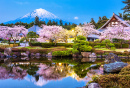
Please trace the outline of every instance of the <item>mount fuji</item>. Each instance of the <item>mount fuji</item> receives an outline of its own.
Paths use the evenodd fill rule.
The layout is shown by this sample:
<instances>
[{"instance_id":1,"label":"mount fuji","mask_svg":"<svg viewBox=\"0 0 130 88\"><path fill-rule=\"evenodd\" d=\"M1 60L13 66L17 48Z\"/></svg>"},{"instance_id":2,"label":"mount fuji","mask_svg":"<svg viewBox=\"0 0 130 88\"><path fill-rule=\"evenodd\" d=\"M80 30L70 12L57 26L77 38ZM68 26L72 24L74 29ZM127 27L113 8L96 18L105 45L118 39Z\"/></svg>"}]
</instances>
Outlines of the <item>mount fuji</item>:
<instances>
[{"instance_id":1,"label":"mount fuji","mask_svg":"<svg viewBox=\"0 0 130 88\"><path fill-rule=\"evenodd\" d=\"M31 23L33 21L34 22L36 16L38 16L40 21L45 21L46 23L50 20L53 21L57 21L59 24L60 18L56 16L50 12L49 12L44 9L40 8L41 9L37 9L32 12L27 14L22 17L18 18L17 19L6 22L5 23L5 24L9 23L13 23L20 22L20 21L24 23ZM69 22L63 21L63 25L64 23L68 23Z\"/></svg>"}]
</instances>

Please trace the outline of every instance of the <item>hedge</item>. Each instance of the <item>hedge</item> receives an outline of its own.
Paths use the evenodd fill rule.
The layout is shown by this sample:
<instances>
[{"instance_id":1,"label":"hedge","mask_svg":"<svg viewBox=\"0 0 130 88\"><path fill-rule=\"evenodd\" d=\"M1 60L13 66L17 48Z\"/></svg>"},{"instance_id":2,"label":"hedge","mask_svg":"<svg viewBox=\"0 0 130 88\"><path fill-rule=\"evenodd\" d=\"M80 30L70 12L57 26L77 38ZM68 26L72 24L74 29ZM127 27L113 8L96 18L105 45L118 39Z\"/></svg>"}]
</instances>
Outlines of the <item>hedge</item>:
<instances>
[{"instance_id":1,"label":"hedge","mask_svg":"<svg viewBox=\"0 0 130 88\"><path fill-rule=\"evenodd\" d=\"M56 45L53 43L42 43L36 42L38 43L30 43L31 46L40 46L46 48L54 47ZM107 45L104 43L99 43L89 42L89 45L93 47L96 46L103 46L103 47ZM57 43L56 46L60 46L71 47L73 46L73 43ZM119 43L112 43L114 44L116 48L121 48L121 44ZM129 44L122 44L122 48L129 48Z\"/></svg>"},{"instance_id":2,"label":"hedge","mask_svg":"<svg viewBox=\"0 0 130 88\"><path fill-rule=\"evenodd\" d=\"M122 47L121 46L121 44L119 43L112 43L114 44L116 48L125 48L129 48L129 44L122 44ZM99 43L89 42L89 45L93 47L96 46L106 46L106 44L104 43Z\"/></svg>"},{"instance_id":3,"label":"hedge","mask_svg":"<svg viewBox=\"0 0 130 88\"><path fill-rule=\"evenodd\" d=\"M46 48L54 47L55 45L55 43L41 43L37 42L39 43L30 43L31 46L40 46ZM57 43L56 46L60 46L71 47L73 46L73 43Z\"/></svg>"}]
</instances>

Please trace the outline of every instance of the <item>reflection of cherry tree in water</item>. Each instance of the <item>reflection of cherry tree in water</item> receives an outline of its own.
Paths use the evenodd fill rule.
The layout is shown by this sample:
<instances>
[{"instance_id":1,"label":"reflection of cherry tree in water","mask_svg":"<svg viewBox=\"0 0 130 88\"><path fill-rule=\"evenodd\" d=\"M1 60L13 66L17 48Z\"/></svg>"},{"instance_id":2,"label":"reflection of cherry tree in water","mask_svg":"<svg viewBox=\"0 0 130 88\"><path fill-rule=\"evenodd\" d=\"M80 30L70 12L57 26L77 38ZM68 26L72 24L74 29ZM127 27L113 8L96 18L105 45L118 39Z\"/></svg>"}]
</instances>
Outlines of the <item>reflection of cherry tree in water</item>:
<instances>
[{"instance_id":1,"label":"reflection of cherry tree in water","mask_svg":"<svg viewBox=\"0 0 130 88\"><path fill-rule=\"evenodd\" d=\"M10 79L8 78L23 80L21 79L25 79L23 78L27 75L26 70L24 70L17 66L13 65L14 66L2 66L4 67L0 66L0 79Z\"/></svg>"},{"instance_id":2,"label":"reflection of cherry tree in water","mask_svg":"<svg viewBox=\"0 0 130 88\"><path fill-rule=\"evenodd\" d=\"M52 65L40 64L39 66L40 68L38 72L36 72L46 80L56 80L60 79L64 77L66 77L67 73L68 73L68 69L69 69L67 64L62 64L61 66L61 63L57 63L59 64L52 64L54 65L50 64Z\"/></svg>"}]
</instances>

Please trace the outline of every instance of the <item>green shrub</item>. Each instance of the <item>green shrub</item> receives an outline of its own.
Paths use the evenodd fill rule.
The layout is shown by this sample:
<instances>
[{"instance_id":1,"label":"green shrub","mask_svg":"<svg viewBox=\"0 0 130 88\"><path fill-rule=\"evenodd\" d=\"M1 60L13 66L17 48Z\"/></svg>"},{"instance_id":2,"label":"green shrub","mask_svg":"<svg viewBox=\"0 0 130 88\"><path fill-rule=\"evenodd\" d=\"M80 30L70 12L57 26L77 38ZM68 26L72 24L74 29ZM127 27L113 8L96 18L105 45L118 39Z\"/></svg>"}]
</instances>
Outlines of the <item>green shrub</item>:
<instances>
[{"instance_id":1,"label":"green shrub","mask_svg":"<svg viewBox=\"0 0 130 88\"><path fill-rule=\"evenodd\" d=\"M112 42L108 39L104 40L103 39L102 43L110 43Z\"/></svg>"},{"instance_id":2,"label":"green shrub","mask_svg":"<svg viewBox=\"0 0 130 88\"><path fill-rule=\"evenodd\" d=\"M115 47L117 48L121 48L121 44L119 43L114 43Z\"/></svg>"},{"instance_id":3,"label":"green shrub","mask_svg":"<svg viewBox=\"0 0 130 88\"><path fill-rule=\"evenodd\" d=\"M99 46L102 48L106 48L106 46Z\"/></svg>"},{"instance_id":4,"label":"green shrub","mask_svg":"<svg viewBox=\"0 0 130 88\"><path fill-rule=\"evenodd\" d=\"M114 74L110 74L108 75L104 75L96 76L94 77L92 82L100 83L98 84L103 88L130 88L130 75L122 75Z\"/></svg>"},{"instance_id":5,"label":"green shrub","mask_svg":"<svg viewBox=\"0 0 130 88\"><path fill-rule=\"evenodd\" d=\"M115 50L116 48L115 47L111 47L111 50Z\"/></svg>"},{"instance_id":6,"label":"green shrub","mask_svg":"<svg viewBox=\"0 0 130 88\"><path fill-rule=\"evenodd\" d=\"M86 37L84 36L79 35L78 37L77 35L77 40L82 40L86 41Z\"/></svg>"},{"instance_id":7,"label":"green shrub","mask_svg":"<svg viewBox=\"0 0 130 88\"><path fill-rule=\"evenodd\" d=\"M101 48L101 46L100 45L96 45L96 46L93 47L95 48Z\"/></svg>"},{"instance_id":8,"label":"green shrub","mask_svg":"<svg viewBox=\"0 0 130 88\"><path fill-rule=\"evenodd\" d=\"M112 48L110 47L114 47L116 46L112 43L110 43L109 42L108 47Z\"/></svg>"},{"instance_id":9,"label":"green shrub","mask_svg":"<svg viewBox=\"0 0 130 88\"><path fill-rule=\"evenodd\" d=\"M129 44L122 44L122 48L129 48Z\"/></svg>"},{"instance_id":10,"label":"green shrub","mask_svg":"<svg viewBox=\"0 0 130 88\"><path fill-rule=\"evenodd\" d=\"M70 51L55 51L51 53L53 54L51 55L56 56L68 56L72 55Z\"/></svg>"},{"instance_id":11,"label":"green shrub","mask_svg":"<svg viewBox=\"0 0 130 88\"><path fill-rule=\"evenodd\" d=\"M82 52L90 52L92 49L92 47L90 46L83 45L79 47L79 50Z\"/></svg>"},{"instance_id":12,"label":"green shrub","mask_svg":"<svg viewBox=\"0 0 130 88\"><path fill-rule=\"evenodd\" d=\"M76 49L69 49L71 50L67 50L69 51L73 54L79 53L80 52Z\"/></svg>"},{"instance_id":13,"label":"green shrub","mask_svg":"<svg viewBox=\"0 0 130 88\"><path fill-rule=\"evenodd\" d=\"M53 43L43 43L37 42L35 43L30 43L31 46L40 46L46 48L55 47L55 44ZM73 45L73 43L56 43L56 46L61 46L68 47L72 47Z\"/></svg>"},{"instance_id":14,"label":"green shrub","mask_svg":"<svg viewBox=\"0 0 130 88\"><path fill-rule=\"evenodd\" d=\"M45 48L49 48L55 45L53 44L55 43L42 43L41 46Z\"/></svg>"},{"instance_id":15,"label":"green shrub","mask_svg":"<svg viewBox=\"0 0 130 88\"><path fill-rule=\"evenodd\" d=\"M93 41L96 43L100 43L100 41L101 40L97 39Z\"/></svg>"}]
</instances>

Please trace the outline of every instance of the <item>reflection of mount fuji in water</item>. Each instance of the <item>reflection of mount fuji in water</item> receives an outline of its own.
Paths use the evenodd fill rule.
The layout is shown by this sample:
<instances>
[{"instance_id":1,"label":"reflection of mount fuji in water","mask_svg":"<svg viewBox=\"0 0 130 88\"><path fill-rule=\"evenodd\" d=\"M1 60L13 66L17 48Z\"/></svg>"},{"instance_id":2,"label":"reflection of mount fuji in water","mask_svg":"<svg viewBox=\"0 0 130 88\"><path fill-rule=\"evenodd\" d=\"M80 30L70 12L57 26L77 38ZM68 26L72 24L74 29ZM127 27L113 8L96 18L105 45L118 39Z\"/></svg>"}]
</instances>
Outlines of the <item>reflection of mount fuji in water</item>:
<instances>
[{"instance_id":1,"label":"reflection of mount fuji in water","mask_svg":"<svg viewBox=\"0 0 130 88\"><path fill-rule=\"evenodd\" d=\"M59 23L60 19L60 18L56 16L50 12L49 12L44 9L40 8L41 9L37 9L32 12L27 14L22 17L18 18L17 19L6 22L5 23L5 24L9 23L13 23L20 22L20 21L24 23L30 23L35 20L35 17L38 16L40 21L45 21L47 23L49 20L54 21ZM66 21L63 21L63 24L66 23ZM69 22L67 22L67 23L68 23Z\"/></svg>"},{"instance_id":2,"label":"reflection of mount fuji in water","mask_svg":"<svg viewBox=\"0 0 130 88\"><path fill-rule=\"evenodd\" d=\"M91 79L92 76L96 74L100 74L101 73L100 70L90 70L90 72L88 72L87 68L91 65L89 64L82 64L75 62L74 65L73 65L66 63L43 63L25 62L16 62L18 63L13 63L9 65L1 65L0 68L0 82L1 80L10 79L10 78L14 80L9 81L12 83L13 82L18 82L18 83L22 82L25 84L19 84L26 87L25 83L28 83L29 87L37 85L36 86L36 88L38 88L42 86L46 88L58 88L56 87L62 88L66 88L70 87L73 88L85 86L87 82ZM14 86L16 85L14 84L10 84ZM73 61L71 60L70 60L71 62ZM85 65L85 69L84 67Z\"/></svg>"}]
</instances>

